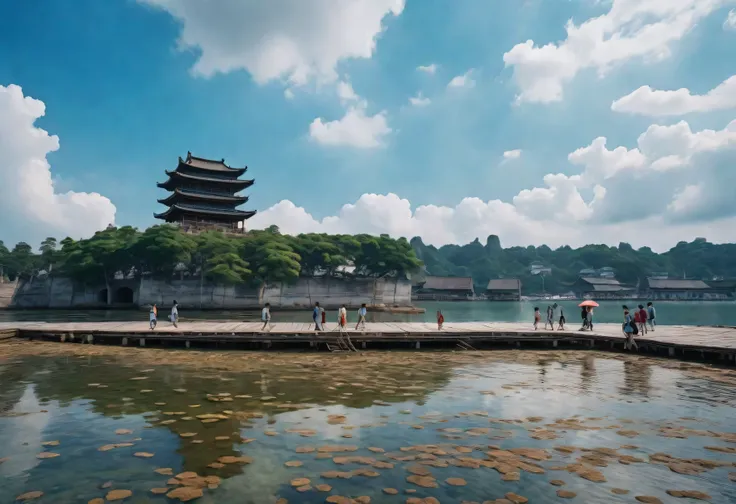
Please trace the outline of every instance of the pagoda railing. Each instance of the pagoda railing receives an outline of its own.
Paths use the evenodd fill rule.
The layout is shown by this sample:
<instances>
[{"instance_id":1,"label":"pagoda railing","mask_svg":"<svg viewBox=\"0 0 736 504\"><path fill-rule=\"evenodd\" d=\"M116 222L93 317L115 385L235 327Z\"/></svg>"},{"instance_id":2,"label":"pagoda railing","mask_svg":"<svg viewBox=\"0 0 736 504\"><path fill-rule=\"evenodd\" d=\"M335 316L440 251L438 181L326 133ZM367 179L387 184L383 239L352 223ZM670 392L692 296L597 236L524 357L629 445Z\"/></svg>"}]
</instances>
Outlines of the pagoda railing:
<instances>
[{"instance_id":1,"label":"pagoda railing","mask_svg":"<svg viewBox=\"0 0 736 504\"><path fill-rule=\"evenodd\" d=\"M193 193L197 194L217 196L224 197L240 197L230 192L213 191L196 188L191 188L186 186L182 186L178 188L180 191Z\"/></svg>"}]
</instances>

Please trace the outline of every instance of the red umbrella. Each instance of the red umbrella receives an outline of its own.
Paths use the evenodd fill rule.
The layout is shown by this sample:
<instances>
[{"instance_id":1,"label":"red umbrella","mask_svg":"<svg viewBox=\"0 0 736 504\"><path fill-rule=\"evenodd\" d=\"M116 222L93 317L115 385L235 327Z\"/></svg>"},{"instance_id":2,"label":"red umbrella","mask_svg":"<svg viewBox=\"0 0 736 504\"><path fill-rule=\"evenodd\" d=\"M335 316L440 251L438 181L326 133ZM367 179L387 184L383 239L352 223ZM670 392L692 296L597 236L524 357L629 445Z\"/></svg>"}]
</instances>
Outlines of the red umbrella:
<instances>
[{"instance_id":1,"label":"red umbrella","mask_svg":"<svg viewBox=\"0 0 736 504\"><path fill-rule=\"evenodd\" d=\"M598 307L599 305L598 303L592 300L586 300L584 301L577 306L581 307Z\"/></svg>"}]
</instances>

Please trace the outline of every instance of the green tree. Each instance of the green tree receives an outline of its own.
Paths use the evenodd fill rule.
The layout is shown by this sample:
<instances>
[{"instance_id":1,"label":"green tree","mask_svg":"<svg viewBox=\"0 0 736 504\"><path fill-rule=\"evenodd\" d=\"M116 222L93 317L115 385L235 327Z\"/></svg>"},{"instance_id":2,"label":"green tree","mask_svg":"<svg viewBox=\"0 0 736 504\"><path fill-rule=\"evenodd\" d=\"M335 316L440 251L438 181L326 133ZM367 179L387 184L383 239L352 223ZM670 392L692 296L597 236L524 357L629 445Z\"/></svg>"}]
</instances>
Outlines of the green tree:
<instances>
[{"instance_id":1,"label":"green tree","mask_svg":"<svg viewBox=\"0 0 736 504\"><path fill-rule=\"evenodd\" d=\"M48 237L41 242L39 249L44 266L49 273L52 269L57 257L57 242L56 238L52 237Z\"/></svg>"},{"instance_id":2,"label":"green tree","mask_svg":"<svg viewBox=\"0 0 736 504\"><path fill-rule=\"evenodd\" d=\"M243 259L239 253L242 239L235 237L230 237L216 231L208 231L197 236L197 247L196 252L200 268L200 274L214 282L231 285L247 282L252 272L247 261Z\"/></svg>"},{"instance_id":3,"label":"green tree","mask_svg":"<svg viewBox=\"0 0 736 504\"><path fill-rule=\"evenodd\" d=\"M175 226L165 224L151 227L146 229L131 248L131 254L139 263L141 271L148 271L155 277L170 279L179 264L189 265L192 261L192 255L197 249L198 243L192 236L185 233Z\"/></svg>"}]
</instances>

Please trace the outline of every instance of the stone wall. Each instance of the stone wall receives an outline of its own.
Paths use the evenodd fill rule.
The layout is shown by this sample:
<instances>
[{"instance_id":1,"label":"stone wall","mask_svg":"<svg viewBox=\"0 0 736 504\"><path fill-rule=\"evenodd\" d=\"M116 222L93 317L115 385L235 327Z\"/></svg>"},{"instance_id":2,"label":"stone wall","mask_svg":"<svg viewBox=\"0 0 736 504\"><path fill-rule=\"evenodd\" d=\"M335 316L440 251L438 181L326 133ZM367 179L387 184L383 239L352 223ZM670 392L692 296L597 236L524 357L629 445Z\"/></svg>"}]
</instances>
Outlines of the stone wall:
<instances>
[{"instance_id":1,"label":"stone wall","mask_svg":"<svg viewBox=\"0 0 736 504\"><path fill-rule=\"evenodd\" d=\"M133 280L120 280L112 282L110 286L113 306L147 306L153 303L169 307L175 298L183 309L237 309L258 308L268 301L274 308L289 308L298 309L313 305L317 301L326 308L333 308L345 304L352 307L365 303L372 306L407 306L411 304L411 283L406 280L384 279L311 279L301 278L293 285L277 283L259 288L244 286L226 286L202 283L197 279L175 280L168 282L145 278ZM20 282L10 306L18 308L93 308L106 306L107 294L105 285L96 286L82 285L67 278L51 277Z\"/></svg>"}]
</instances>

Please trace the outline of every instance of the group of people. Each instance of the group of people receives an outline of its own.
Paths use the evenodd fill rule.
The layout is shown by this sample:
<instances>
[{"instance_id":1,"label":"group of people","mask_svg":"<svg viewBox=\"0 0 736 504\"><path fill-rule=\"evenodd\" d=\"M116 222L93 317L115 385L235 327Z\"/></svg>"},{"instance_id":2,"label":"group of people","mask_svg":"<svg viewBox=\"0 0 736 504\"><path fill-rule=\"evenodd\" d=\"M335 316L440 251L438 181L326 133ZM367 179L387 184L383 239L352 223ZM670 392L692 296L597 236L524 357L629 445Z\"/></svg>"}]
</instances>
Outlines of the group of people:
<instances>
[{"instance_id":1,"label":"group of people","mask_svg":"<svg viewBox=\"0 0 736 504\"><path fill-rule=\"evenodd\" d=\"M634 348L639 349L634 339L634 335L645 334L649 331L654 331L656 324L656 311L652 302L648 302L646 308L640 304L634 311L633 316L629 307L623 304L624 316L624 321L622 325L622 329L626 338L625 345L625 349L630 350Z\"/></svg>"},{"instance_id":2,"label":"group of people","mask_svg":"<svg viewBox=\"0 0 736 504\"><path fill-rule=\"evenodd\" d=\"M158 311L157 306L154 302L151 306L149 313L149 324L150 330L154 330L157 325L157 321ZM178 303L174 299L169 317L170 322L175 326L173 327L178 327L179 314L178 311Z\"/></svg>"},{"instance_id":3,"label":"group of people","mask_svg":"<svg viewBox=\"0 0 736 504\"><path fill-rule=\"evenodd\" d=\"M312 317L314 324L314 329L318 332L326 330L326 311L320 306L319 302L316 302L312 311ZM342 332L347 330L348 318L347 309L345 303L338 309L337 316L338 329ZM356 322L355 331L361 328L364 330L365 328L367 312L367 306L364 302L357 312L358 321Z\"/></svg>"},{"instance_id":4,"label":"group of people","mask_svg":"<svg viewBox=\"0 0 736 504\"><path fill-rule=\"evenodd\" d=\"M558 325L557 330L564 330L566 319L564 314L564 310L560 307L559 319L556 316L556 311L558 307L557 302L552 305L548 305L546 312L546 318L544 327L545 331L549 327L550 330L555 330L555 319L557 318ZM539 307L534 307L534 322L533 326L536 331L541 321L541 313Z\"/></svg>"}]
</instances>

